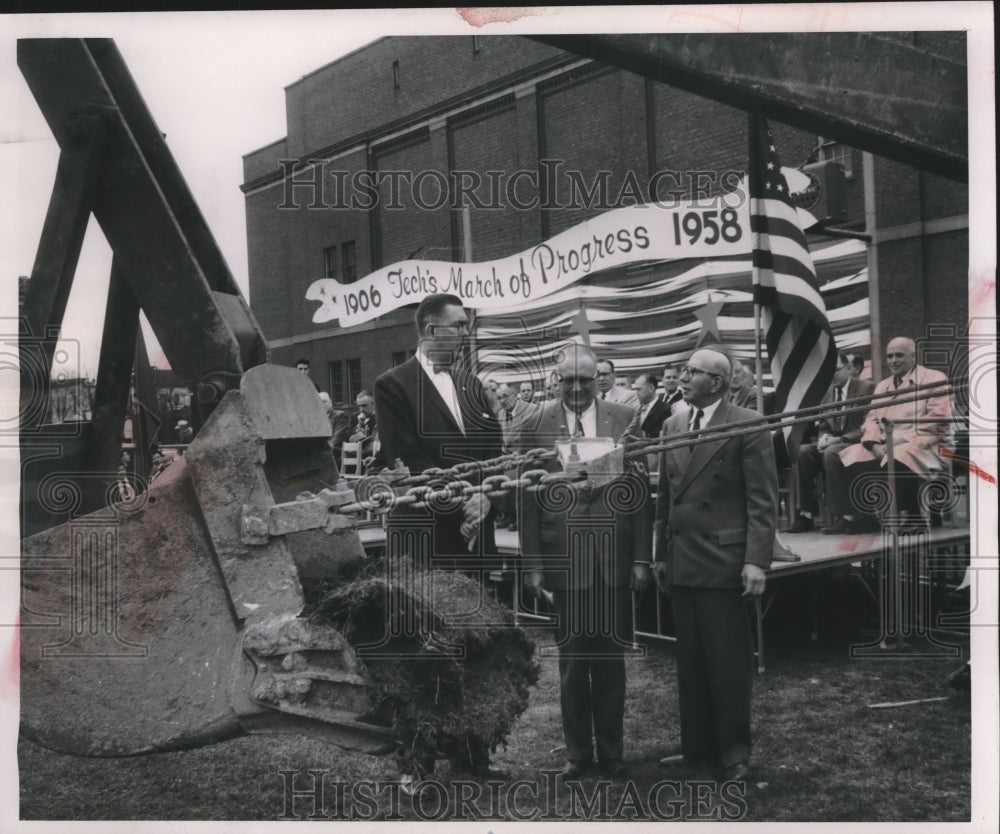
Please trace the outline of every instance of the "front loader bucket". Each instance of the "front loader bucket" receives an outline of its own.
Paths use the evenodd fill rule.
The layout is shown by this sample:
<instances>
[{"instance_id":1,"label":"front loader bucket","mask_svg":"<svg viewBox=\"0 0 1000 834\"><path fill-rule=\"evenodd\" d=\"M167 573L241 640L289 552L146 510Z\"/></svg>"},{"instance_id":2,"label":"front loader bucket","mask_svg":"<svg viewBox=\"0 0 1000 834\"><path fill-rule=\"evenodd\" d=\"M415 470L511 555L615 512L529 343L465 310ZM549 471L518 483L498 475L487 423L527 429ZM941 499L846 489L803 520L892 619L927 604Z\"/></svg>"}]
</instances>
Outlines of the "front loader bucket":
<instances>
[{"instance_id":1,"label":"front loader bucket","mask_svg":"<svg viewBox=\"0 0 1000 834\"><path fill-rule=\"evenodd\" d=\"M125 755L203 743L238 734L241 726L229 703L228 683L240 632L182 459L168 469L154 487L127 504L119 504L25 539L22 552L21 695L22 723L26 732L46 746L74 754L93 756Z\"/></svg>"},{"instance_id":2,"label":"front loader bucket","mask_svg":"<svg viewBox=\"0 0 1000 834\"><path fill-rule=\"evenodd\" d=\"M272 483L279 494L337 481L327 442L330 426L311 383L294 369L263 365L244 373L240 390L227 393L184 454L147 489L133 498L36 534L23 540L21 642L22 728L43 745L81 756L120 756L208 743L245 732L308 732L349 748L382 753L396 744L387 730L362 721L371 706L366 670L334 627L299 619L303 604L301 563L314 580L365 558L356 532L343 516L332 526L330 505L354 500L349 490L329 491L276 506ZM55 507L66 497L53 481L51 493L39 499Z\"/></svg>"}]
</instances>

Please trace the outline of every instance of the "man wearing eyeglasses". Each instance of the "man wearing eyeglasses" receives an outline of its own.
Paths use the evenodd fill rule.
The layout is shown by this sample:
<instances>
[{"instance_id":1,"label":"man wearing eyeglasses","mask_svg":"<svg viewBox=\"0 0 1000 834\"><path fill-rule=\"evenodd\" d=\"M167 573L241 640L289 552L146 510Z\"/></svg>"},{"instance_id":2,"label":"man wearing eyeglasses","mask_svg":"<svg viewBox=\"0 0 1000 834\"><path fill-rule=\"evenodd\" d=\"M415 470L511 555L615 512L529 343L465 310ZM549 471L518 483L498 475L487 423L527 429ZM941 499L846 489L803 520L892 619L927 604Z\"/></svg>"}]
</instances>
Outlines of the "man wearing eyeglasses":
<instances>
[{"instance_id":1,"label":"man wearing eyeglasses","mask_svg":"<svg viewBox=\"0 0 1000 834\"><path fill-rule=\"evenodd\" d=\"M449 468L468 460L486 460L501 455L502 433L480 380L466 369L463 353L469 334L469 317L459 297L447 294L427 295L414 313L419 345L413 358L379 376L374 383L375 407L384 457L388 461L400 460L414 475L431 468ZM469 554L495 555L496 549L491 523L486 523L487 503L480 494L469 499L461 512L435 514L433 566L449 565L451 561L470 562Z\"/></svg>"},{"instance_id":2,"label":"man wearing eyeglasses","mask_svg":"<svg viewBox=\"0 0 1000 834\"><path fill-rule=\"evenodd\" d=\"M626 405L636 410L640 407L637 396L629 387L627 383L623 386L616 384L616 378L614 365L610 360L602 359L597 362L596 380L597 384L597 398L604 401Z\"/></svg>"},{"instance_id":3,"label":"man wearing eyeglasses","mask_svg":"<svg viewBox=\"0 0 1000 834\"><path fill-rule=\"evenodd\" d=\"M599 769L608 776L623 774L623 730L626 679L624 652L631 643L630 586L640 590L649 583L651 515L646 472L630 469L604 486L550 484L538 490L519 490L520 540L526 583L535 594L550 597L557 614L556 638L559 653L560 699L563 731L568 761L562 773L568 778L579 778L593 767L595 750ZM546 403L534 426L525 432L524 448L552 448L557 441L581 438L643 437L634 408L595 399L598 362L589 348L571 344L556 356L561 390L560 399ZM544 466L551 472L562 471L554 459Z\"/></svg>"},{"instance_id":4,"label":"man wearing eyeglasses","mask_svg":"<svg viewBox=\"0 0 1000 834\"><path fill-rule=\"evenodd\" d=\"M418 347L414 357L377 377L374 384L375 409L385 461L401 461L414 475L431 468L449 468L463 462L485 460L501 455L501 429L479 378L467 370L464 352L470 329L469 317L459 296L436 294L425 297L415 312ZM494 510L483 494L474 494L455 510L397 507L390 515L386 534L390 545L397 534L410 539L409 533L431 527L429 563L420 567L463 569L485 578L498 564L494 530ZM469 739L470 750L456 765L477 775L490 775L488 747L480 739ZM418 546L411 555L416 559L424 553ZM431 481L431 487L445 484Z\"/></svg>"},{"instance_id":5,"label":"man wearing eyeglasses","mask_svg":"<svg viewBox=\"0 0 1000 834\"><path fill-rule=\"evenodd\" d=\"M719 350L696 350L680 373L680 389L691 410L671 416L664 425L663 440L689 434L690 442L660 454L654 533L656 542L653 571L657 586L671 597L677 640L678 689L681 731L681 751L660 761L667 768L682 764L722 766L726 780L747 780L751 748L750 707L753 666L753 649L746 602L762 594L774 544L777 509L777 476L771 435L764 428L730 437L711 437L728 424L760 418L756 412L730 403L728 395L733 365Z\"/></svg>"}]
</instances>

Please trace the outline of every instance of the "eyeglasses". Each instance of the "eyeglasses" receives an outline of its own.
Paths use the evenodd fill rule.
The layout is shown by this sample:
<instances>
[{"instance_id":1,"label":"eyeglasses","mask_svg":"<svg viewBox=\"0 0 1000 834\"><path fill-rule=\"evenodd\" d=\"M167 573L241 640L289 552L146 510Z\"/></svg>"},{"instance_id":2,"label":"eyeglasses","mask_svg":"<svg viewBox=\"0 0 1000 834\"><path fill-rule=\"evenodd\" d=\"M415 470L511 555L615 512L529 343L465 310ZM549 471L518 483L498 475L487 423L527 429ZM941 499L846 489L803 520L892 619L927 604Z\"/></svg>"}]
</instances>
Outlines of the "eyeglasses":
<instances>
[{"instance_id":1,"label":"eyeglasses","mask_svg":"<svg viewBox=\"0 0 1000 834\"><path fill-rule=\"evenodd\" d=\"M432 336L446 336L457 335L461 333L470 331L470 326L468 322L459 322L452 324L431 324L427 325L427 331Z\"/></svg>"},{"instance_id":2,"label":"eyeglasses","mask_svg":"<svg viewBox=\"0 0 1000 834\"><path fill-rule=\"evenodd\" d=\"M703 374L715 377L720 379L720 375L697 368L686 366L681 369L680 374L682 376L687 376L692 377L698 374Z\"/></svg>"},{"instance_id":3,"label":"eyeglasses","mask_svg":"<svg viewBox=\"0 0 1000 834\"><path fill-rule=\"evenodd\" d=\"M567 387L573 387L578 384L582 387L590 384L595 381L596 377L560 376L558 381L563 385Z\"/></svg>"},{"instance_id":4,"label":"eyeglasses","mask_svg":"<svg viewBox=\"0 0 1000 834\"><path fill-rule=\"evenodd\" d=\"M598 371L595 376L602 377L611 376L613 372L607 371L609 372L602 372Z\"/></svg>"}]
</instances>

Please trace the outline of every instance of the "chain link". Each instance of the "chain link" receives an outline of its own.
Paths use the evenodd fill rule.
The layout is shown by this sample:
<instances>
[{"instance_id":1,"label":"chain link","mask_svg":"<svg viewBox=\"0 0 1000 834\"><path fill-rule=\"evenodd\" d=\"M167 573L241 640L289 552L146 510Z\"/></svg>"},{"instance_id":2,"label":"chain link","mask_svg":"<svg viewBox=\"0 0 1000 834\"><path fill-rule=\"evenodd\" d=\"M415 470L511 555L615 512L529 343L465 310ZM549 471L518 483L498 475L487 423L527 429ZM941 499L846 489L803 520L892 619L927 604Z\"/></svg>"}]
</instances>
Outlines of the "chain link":
<instances>
[{"instance_id":1,"label":"chain link","mask_svg":"<svg viewBox=\"0 0 1000 834\"><path fill-rule=\"evenodd\" d=\"M356 492L373 492L369 496L337 508L340 514L386 514L396 507L433 508L442 510L458 506L475 494L503 496L513 489L538 489L556 482L570 483L587 479L585 471L552 473L538 466L559 456L554 449L537 448L521 453L510 453L484 461L466 461L449 468L430 468L421 473L395 477L391 470L362 479ZM883 401L913 401L933 396L948 395L967 387L967 383L943 382L912 388L901 397L895 392L856 398L837 405L823 405L726 425L721 427L671 435L668 441L663 436L649 439L626 436L620 439L625 447L625 459L634 461L649 454L766 430L770 431L796 423L814 421L826 416L870 409L881 405ZM519 478L503 474L511 470L521 471ZM409 487L403 495L396 492L402 487ZM470 477L480 483L472 484Z\"/></svg>"}]
</instances>

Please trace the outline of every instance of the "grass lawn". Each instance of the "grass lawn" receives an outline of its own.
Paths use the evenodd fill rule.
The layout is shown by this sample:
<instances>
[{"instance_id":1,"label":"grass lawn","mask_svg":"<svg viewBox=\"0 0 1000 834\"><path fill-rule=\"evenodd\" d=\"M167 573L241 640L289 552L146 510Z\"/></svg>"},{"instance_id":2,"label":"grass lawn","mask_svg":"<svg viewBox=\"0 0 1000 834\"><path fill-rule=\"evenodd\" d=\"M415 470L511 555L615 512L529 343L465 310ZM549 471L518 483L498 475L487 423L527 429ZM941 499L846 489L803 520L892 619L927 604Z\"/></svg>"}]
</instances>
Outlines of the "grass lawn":
<instances>
[{"instance_id":1,"label":"grass lawn","mask_svg":"<svg viewBox=\"0 0 1000 834\"><path fill-rule=\"evenodd\" d=\"M753 772L745 790L734 783L721 788L722 802L711 806L704 800L712 771L662 771L657 760L679 742L675 670L672 645L656 642L629 662L626 719L626 776L610 781L596 775L569 786L550 773L563 765L555 656L543 658L541 679L506 748L496 754L493 765L510 773L507 784L484 785L451 775L445 762L433 776L435 783L420 793L422 818L410 797L397 791L395 759L351 754L305 736L249 736L203 748L120 759L86 759L55 753L22 739L19 744L21 819L70 819L275 820L292 811L304 819L314 810L311 794L286 808L286 777L280 771L295 771L293 786L298 792L315 784L306 770L323 771L323 812L329 817L395 819L437 818L443 797L442 818L540 818L669 819L702 817L759 821L969 821L970 809L970 698L947 687L946 675L961 664L957 659L885 658L851 660L848 645L872 639L874 632L837 614L839 597L857 608L857 589L837 586L825 600L820 640L812 641L800 603L776 607L767 621L768 668L755 682ZM870 709L868 703L948 696L946 700L888 709ZM536 632L538 650L554 648L549 631Z\"/></svg>"}]
</instances>

